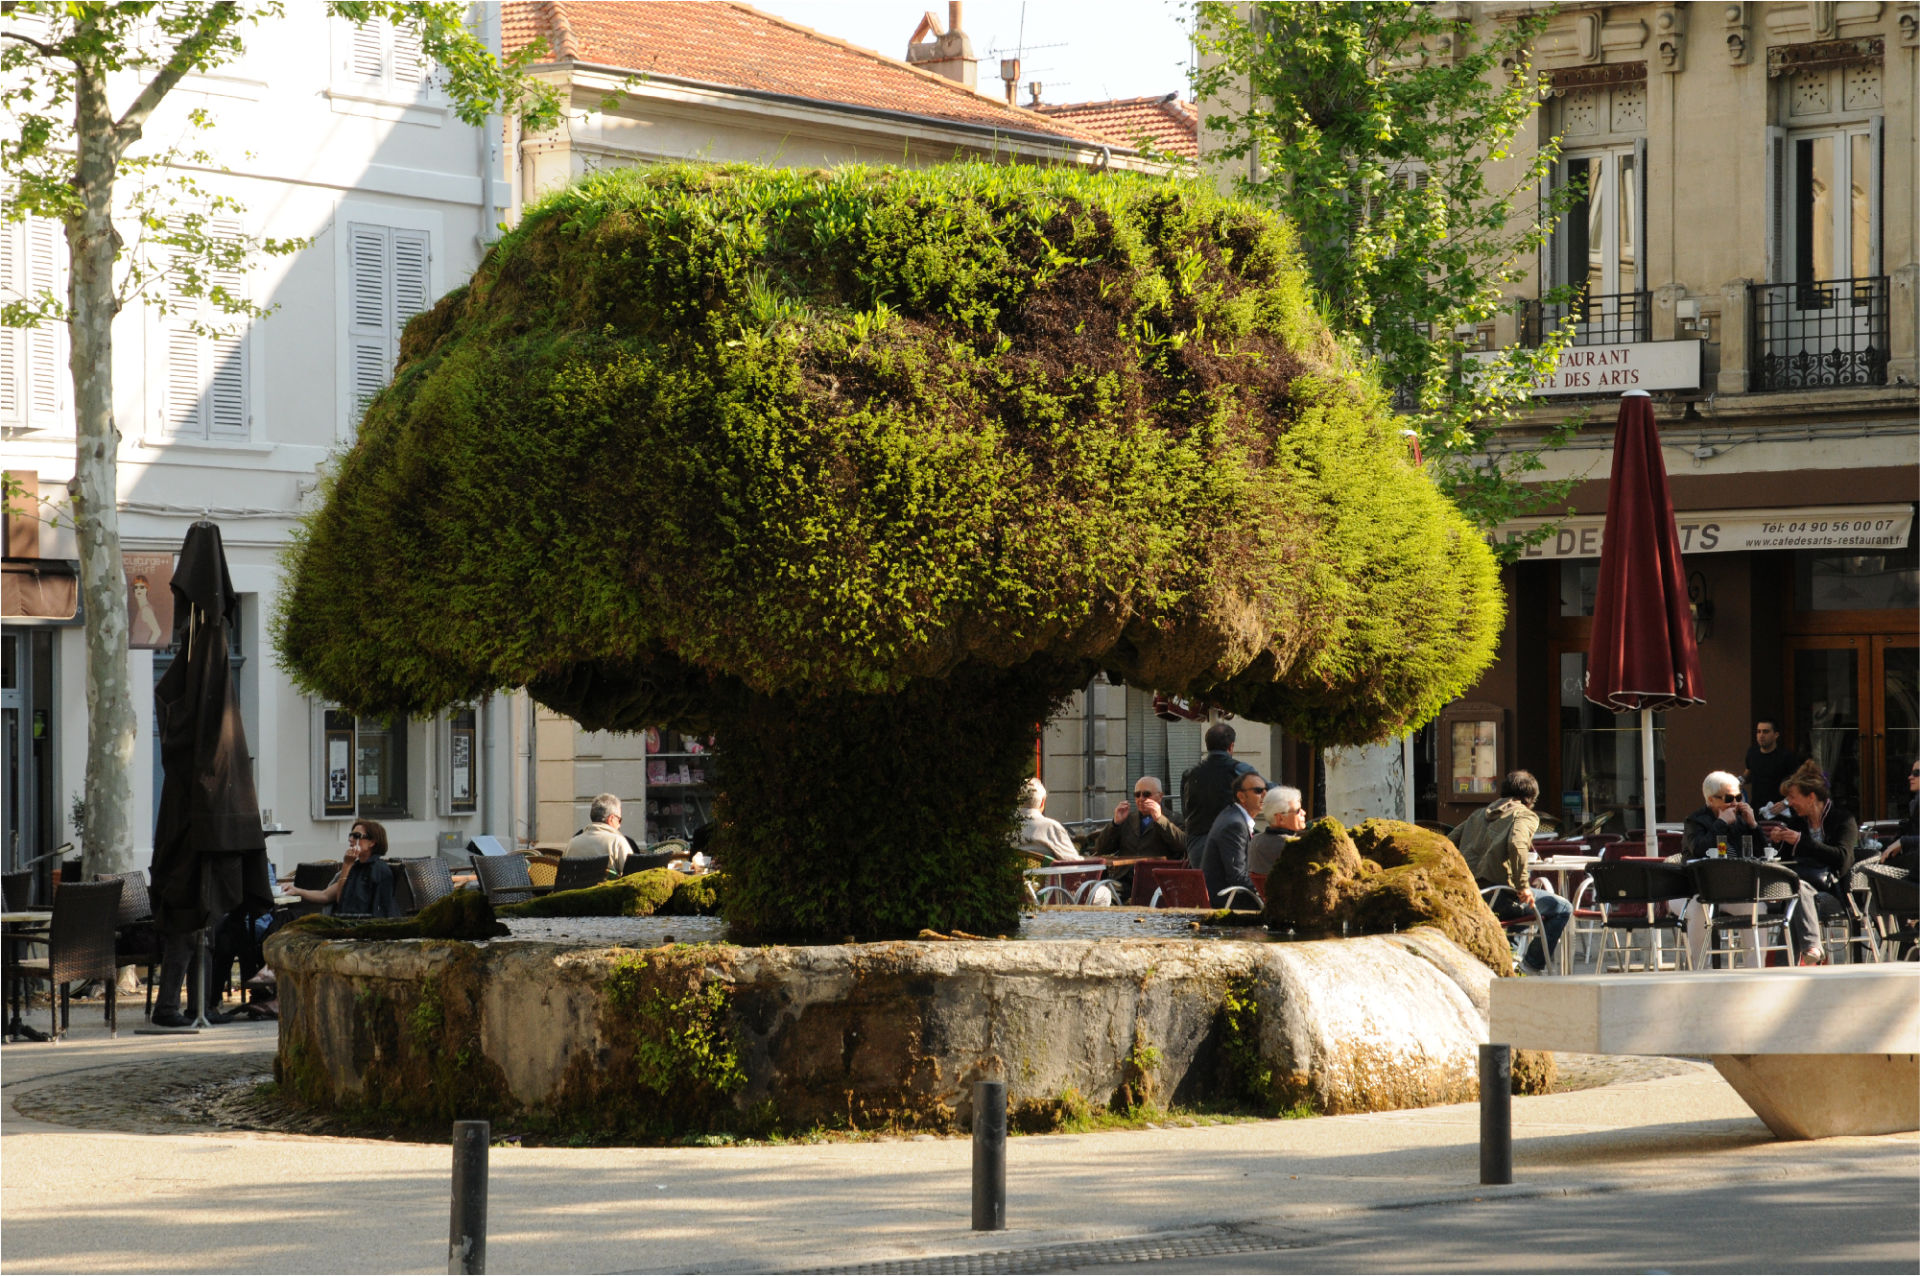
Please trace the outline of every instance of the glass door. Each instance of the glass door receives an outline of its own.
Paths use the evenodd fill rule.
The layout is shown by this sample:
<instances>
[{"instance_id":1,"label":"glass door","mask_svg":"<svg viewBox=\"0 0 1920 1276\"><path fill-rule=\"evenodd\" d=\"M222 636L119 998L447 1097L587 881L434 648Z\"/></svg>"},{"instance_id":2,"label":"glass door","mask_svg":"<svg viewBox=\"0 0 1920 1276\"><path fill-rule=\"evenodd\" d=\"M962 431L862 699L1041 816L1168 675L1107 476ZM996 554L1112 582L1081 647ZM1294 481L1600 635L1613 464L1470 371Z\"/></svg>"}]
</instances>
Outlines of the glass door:
<instances>
[{"instance_id":1,"label":"glass door","mask_svg":"<svg viewBox=\"0 0 1920 1276\"><path fill-rule=\"evenodd\" d=\"M1550 651L1557 673L1558 711L1557 744L1550 762L1546 799L1556 798L1566 827L1609 833L1635 832L1644 828L1644 785L1641 762L1640 713L1617 714L1585 698L1586 652L1563 649L1556 644ZM1664 807L1668 792L1665 784L1664 713L1654 714L1654 790Z\"/></svg>"},{"instance_id":2,"label":"glass door","mask_svg":"<svg viewBox=\"0 0 1920 1276\"><path fill-rule=\"evenodd\" d=\"M1901 819L1910 798L1908 775L1913 762L1920 757L1920 645L1912 635L1894 636L1883 635L1872 638L1872 681L1877 719L1874 724L1875 771L1878 782L1870 815L1862 812L1862 819Z\"/></svg>"}]
</instances>

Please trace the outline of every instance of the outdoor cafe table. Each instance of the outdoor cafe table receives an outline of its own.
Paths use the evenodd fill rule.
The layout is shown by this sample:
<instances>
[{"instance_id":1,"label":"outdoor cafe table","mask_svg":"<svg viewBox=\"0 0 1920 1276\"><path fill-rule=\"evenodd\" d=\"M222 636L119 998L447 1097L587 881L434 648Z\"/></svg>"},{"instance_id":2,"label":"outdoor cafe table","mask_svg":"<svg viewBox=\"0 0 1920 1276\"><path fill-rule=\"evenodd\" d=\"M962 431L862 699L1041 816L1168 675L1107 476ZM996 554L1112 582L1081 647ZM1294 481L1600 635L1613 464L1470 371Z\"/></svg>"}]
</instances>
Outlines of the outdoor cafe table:
<instances>
[{"instance_id":1,"label":"outdoor cafe table","mask_svg":"<svg viewBox=\"0 0 1920 1276\"><path fill-rule=\"evenodd\" d=\"M1529 876L1539 874L1547 876L1553 880L1555 893L1571 901L1578 886L1580 878L1590 871L1593 865L1601 862L1601 856L1595 855L1564 854L1537 858L1531 861L1527 869Z\"/></svg>"},{"instance_id":2,"label":"outdoor cafe table","mask_svg":"<svg viewBox=\"0 0 1920 1276\"><path fill-rule=\"evenodd\" d=\"M1059 886L1075 896L1083 888L1104 878L1107 864L1105 859L1090 858L1073 861L1061 861L1049 866L1025 870L1025 875L1036 895L1050 886Z\"/></svg>"},{"instance_id":3,"label":"outdoor cafe table","mask_svg":"<svg viewBox=\"0 0 1920 1276\"><path fill-rule=\"evenodd\" d=\"M10 1014L5 1029L7 1039L47 1040L45 1035L25 1024L22 1018L24 999L23 982L17 974L20 944L37 937L53 918L50 910L8 910L0 913L0 928L4 929L5 984Z\"/></svg>"}]
</instances>

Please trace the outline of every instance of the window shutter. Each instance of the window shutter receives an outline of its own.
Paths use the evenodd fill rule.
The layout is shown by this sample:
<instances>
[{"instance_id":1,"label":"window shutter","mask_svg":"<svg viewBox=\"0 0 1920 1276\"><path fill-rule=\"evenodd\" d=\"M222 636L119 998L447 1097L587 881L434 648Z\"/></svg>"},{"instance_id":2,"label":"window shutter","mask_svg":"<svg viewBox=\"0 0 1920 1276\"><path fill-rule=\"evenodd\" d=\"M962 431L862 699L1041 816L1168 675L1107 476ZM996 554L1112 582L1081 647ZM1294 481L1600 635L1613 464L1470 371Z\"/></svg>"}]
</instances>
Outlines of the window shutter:
<instances>
[{"instance_id":1,"label":"window shutter","mask_svg":"<svg viewBox=\"0 0 1920 1276\"><path fill-rule=\"evenodd\" d=\"M1779 126L1768 126L1766 138L1764 203L1766 212L1767 282L1786 282L1788 268L1785 239L1785 227L1790 216L1785 129Z\"/></svg>"},{"instance_id":2,"label":"window shutter","mask_svg":"<svg viewBox=\"0 0 1920 1276\"><path fill-rule=\"evenodd\" d=\"M348 61L349 70L356 76L377 81L384 78L384 63L381 24L364 23L354 26L351 34Z\"/></svg>"},{"instance_id":3,"label":"window shutter","mask_svg":"<svg viewBox=\"0 0 1920 1276\"><path fill-rule=\"evenodd\" d=\"M205 339L209 378L206 396L205 421L208 437L244 438L248 433L247 392L247 340L244 326L230 334ZM245 278L242 270L221 269L211 272L210 285L236 298L245 297ZM242 227L231 219L213 222L213 233L218 238L236 241L242 239ZM210 323L232 323L235 317L220 311L209 303L205 310Z\"/></svg>"},{"instance_id":4,"label":"window shutter","mask_svg":"<svg viewBox=\"0 0 1920 1276\"><path fill-rule=\"evenodd\" d=\"M357 424L366 406L386 383L393 312L387 270L389 235L384 228L353 223L349 228L349 365L352 401L351 416Z\"/></svg>"},{"instance_id":5,"label":"window shutter","mask_svg":"<svg viewBox=\"0 0 1920 1276\"><path fill-rule=\"evenodd\" d=\"M163 432L175 438L246 439L250 433L248 401L248 341L245 328L212 337L193 330L196 322L221 328L236 320L207 298L181 296L176 284L164 333ZM207 267L204 273L207 290L219 289L236 298L244 297L246 284L244 270ZM205 227L209 238L236 240L242 237L241 224L231 219L211 219Z\"/></svg>"},{"instance_id":6,"label":"window shutter","mask_svg":"<svg viewBox=\"0 0 1920 1276\"><path fill-rule=\"evenodd\" d=\"M1547 235L1543 242L1542 273L1543 291L1569 283L1568 242L1564 228L1567 215L1563 213L1551 220L1547 226ZM1568 162L1564 154L1555 158L1547 182L1542 186L1543 204L1567 187L1569 178Z\"/></svg>"},{"instance_id":7,"label":"window shutter","mask_svg":"<svg viewBox=\"0 0 1920 1276\"><path fill-rule=\"evenodd\" d=\"M190 436L203 432L200 363L202 339L188 328L171 325L166 334L166 355L164 419L165 433L176 436Z\"/></svg>"},{"instance_id":8,"label":"window shutter","mask_svg":"<svg viewBox=\"0 0 1920 1276\"><path fill-rule=\"evenodd\" d=\"M10 429L26 425L25 409L27 372L26 367L26 330L0 326L0 425ZM25 273L21 243L24 225L0 222L0 298L17 301L25 292Z\"/></svg>"},{"instance_id":9,"label":"window shutter","mask_svg":"<svg viewBox=\"0 0 1920 1276\"><path fill-rule=\"evenodd\" d=\"M426 308L428 304L429 243L425 232L395 229L392 233L393 273L393 317L392 332L395 342L395 357L397 361L397 344L400 333L409 319Z\"/></svg>"},{"instance_id":10,"label":"window shutter","mask_svg":"<svg viewBox=\"0 0 1920 1276\"><path fill-rule=\"evenodd\" d=\"M26 408L29 425L43 428L59 424L63 408L61 342L64 326L44 319L37 327L25 330ZM61 235L58 226L50 219L35 217L24 222L28 293L56 290L59 280L59 250Z\"/></svg>"},{"instance_id":11,"label":"window shutter","mask_svg":"<svg viewBox=\"0 0 1920 1276\"><path fill-rule=\"evenodd\" d=\"M1882 243L1883 237L1884 116L1876 115L1869 121L1870 133L1869 156L1872 169L1868 179L1869 223L1868 232L1870 237L1869 264L1870 274L1877 276L1883 273Z\"/></svg>"},{"instance_id":12,"label":"window shutter","mask_svg":"<svg viewBox=\"0 0 1920 1276\"><path fill-rule=\"evenodd\" d=\"M1650 181L1647 139L1643 136L1634 140L1635 201L1632 245L1635 254L1636 278L1633 291L1650 291L1651 257L1648 241L1648 225L1647 216Z\"/></svg>"},{"instance_id":13,"label":"window shutter","mask_svg":"<svg viewBox=\"0 0 1920 1276\"><path fill-rule=\"evenodd\" d=\"M393 42L392 81L397 89L411 89L417 92L424 84L426 68L419 31L410 25L390 28Z\"/></svg>"}]
</instances>

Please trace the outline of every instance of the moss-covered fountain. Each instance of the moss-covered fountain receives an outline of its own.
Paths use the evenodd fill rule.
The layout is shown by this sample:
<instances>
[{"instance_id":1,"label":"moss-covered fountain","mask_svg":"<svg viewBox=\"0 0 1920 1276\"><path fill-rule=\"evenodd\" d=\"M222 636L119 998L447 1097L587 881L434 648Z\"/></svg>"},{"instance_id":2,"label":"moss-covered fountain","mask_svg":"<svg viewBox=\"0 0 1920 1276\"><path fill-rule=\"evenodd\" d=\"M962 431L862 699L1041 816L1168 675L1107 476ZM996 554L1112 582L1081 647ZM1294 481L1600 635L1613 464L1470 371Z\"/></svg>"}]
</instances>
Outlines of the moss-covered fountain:
<instances>
[{"instance_id":1,"label":"moss-covered fountain","mask_svg":"<svg viewBox=\"0 0 1920 1276\"><path fill-rule=\"evenodd\" d=\"M726 943L688 946L292 934L278 942L284 1077L308 1100L428 1114L516 1108L649 1130L812 1120L950 1122L973 1076L1003 1072L1019 1098L1244 1094L1334 1109L1434 1101L1463 1093L1497 940L1434 905L1440 853L1399 836L1307 838L1286 923L1307 942L921 940L1019 933L1021 883L1007 835L1037 723L1094 673L1220 705L1330 745L1382 738L1430 717L1489 662L1502 607L1490 551L1402 448L1383 393L1314 314L1285 224L1195 184L1017 166L920 170L676 167L597 174L533 207L466 284L408 325L394 382L374 402L291 553L276 639L305 687L363 713L417 713L513 687L597 730L667 726L714 732Z\"/></svg>"}]
</instances>

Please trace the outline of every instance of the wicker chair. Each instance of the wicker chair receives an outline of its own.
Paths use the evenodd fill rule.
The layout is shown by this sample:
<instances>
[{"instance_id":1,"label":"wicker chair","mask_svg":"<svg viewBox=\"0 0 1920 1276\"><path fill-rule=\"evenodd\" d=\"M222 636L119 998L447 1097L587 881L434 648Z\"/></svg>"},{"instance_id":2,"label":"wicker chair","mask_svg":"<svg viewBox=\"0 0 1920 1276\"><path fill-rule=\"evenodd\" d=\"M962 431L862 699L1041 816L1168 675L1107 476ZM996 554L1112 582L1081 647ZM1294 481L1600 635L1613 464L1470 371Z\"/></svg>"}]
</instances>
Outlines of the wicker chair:
<instances>
[{"instance_id":1,"label":"wicker chair","mask_svg":"<svg viewBox=\"0 0 1920 1276\"><path fill-rule=\"evenodd\" d=\"M490 903L496 906L530 900L535 894L529 871L528 861L520 855L493 856L471 855L471 859L478 882Z\"/></svg>"},{"instance_id":2,"label":"wicker chair","mask_svg":"<svg viewBox=\"0 0 1920 1276\"><path fill-rule=\"evenodd\" d=\"M1877 958L1884 960L1920 960L1920 893L1920 883L1901 869L1882 865L1863 865L1856 872L1856 876L1865 878L1870 900L1867 912L1867 932L1875 945Z\"/></svg>"},{"instance_id":3,"label":"wicker chair","mask_svg":"<svg viewBox=\"0 0 1920 1276\"><path fill-rule=\"evenodd\" d=\"M33 874L30 869L0 875L0 891L3 891L5 907L9 911L21 911L30 908Z\"/></svg>"},{"instance_id":4,"label":"wicker chair","mask_svg":"<svg viewBox=\"0 0 1920 1276\"><path fill-rule=\"evenodd\" d=\"M115 922L115 967L133 966L146 968L146 1010L150 1015L155 972L161 960L163 944L155 925L145 870L126 873L96 875L95 882L119 880L122 886Z\"/></svg>"},{"instance_id":5,"label":"wicker chair","mask_svg":"<svg viewBox=\"0 0 1920 1276\"><path fill-rule=\"evenodd\" d=\"M423 909L452 893L454 889L449 865L444 859L433 857L422 859L400 861L407 884L414 911Z\"/></svg>"},{"instance_id":6,"label":"wicker chair","mask_svg":"<svg viewBox=\"0 0 1920 1276\"><path fill-rule=\"evenodd\" d=\"M583 888L599 884L607 880L610 856L562 858L557 865L553 882L553 891L565 891Z\"/></svg>"},{"instance_id":7,"label":"wicker chair","mask_svg":"<svg viewBox=\"0 0 1920 1276\"><path fill-rule=\"evenodd\" d=\"M549 853L537 853L526 856L530 880L536 888L547 890L560 889L554 885L563 856Z\"/></svg>"},{"instance_id":8,"label":"wicker chair","mask_svg":"<svg viewBox=\"0 0 1920 1276\"><path fill-rule=\"evenodd\" d=\"M21 961L16 969L22 978L49 983L59 993L57 1011L50 996L51 1039L56 1041L69 1024L69 988L76 981L97 980L105 986L107 1019L110 1036L117 1036L116 967L114 949L115 923L124 884L119 878L91 883L74 882L62 885L55 895L47 939L48 957Z\"/></svg>"},{"instance_id":9,"label":"wicker chair","mask_svg":"<svg viewBox=\"0 0 1920 1276\"><path fill-rule=\"evenodd\" d=\"M1796 957L1787 934L1787 921L1799 901L1799 878L1792 868L1781 863L1741 858L1712 858L1689 861L1685 866L1699 901L1711 909L1706 965L1713 966L1715 958L1725 957L1730 961L1747 947L1734 942L1743 931L1755 935L1754 959L1764 963L1766 953L1779 952L1790 965ZM1767 931L1774 933L1774 943L1764 942Z\"/></svg>"}]
</instances>

